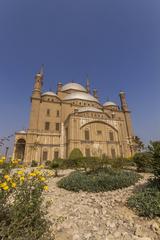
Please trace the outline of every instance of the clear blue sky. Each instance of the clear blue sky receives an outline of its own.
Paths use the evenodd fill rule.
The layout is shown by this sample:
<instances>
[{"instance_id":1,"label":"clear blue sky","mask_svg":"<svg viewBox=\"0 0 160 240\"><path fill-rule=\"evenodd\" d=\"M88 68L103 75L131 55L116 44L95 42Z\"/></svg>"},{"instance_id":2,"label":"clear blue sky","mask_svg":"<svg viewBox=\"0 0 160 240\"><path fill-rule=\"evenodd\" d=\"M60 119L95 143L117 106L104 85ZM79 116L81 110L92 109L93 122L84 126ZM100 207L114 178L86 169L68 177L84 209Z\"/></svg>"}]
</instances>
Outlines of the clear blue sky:
<instances>
[{"instance_id":1,"label":"clear blue sky","mask_svg":"<svg viewBox=\"0 0 160 240\"><path fill-rule=\"evenodd\" d=\"M135 134L141 137L147 143L149 140L160 139L160 81L160 0L0 0L0 86L1 92L0 99L0 137L7 136L24 127L28 128L28 124L30 105L30 98L34 81L34 75L43 62L45 66L45 70L44 91L52 87L55 92L57 83L60 79L63 83L73 80L80 83L85 84L85 76L87 72L90 78L92 87L97 87L101 101L104 102L108 95L111 101L119 102L118 94L120 90L126 91L128 104L132 112L133 123Z\"/></svg>"}]
</instances>

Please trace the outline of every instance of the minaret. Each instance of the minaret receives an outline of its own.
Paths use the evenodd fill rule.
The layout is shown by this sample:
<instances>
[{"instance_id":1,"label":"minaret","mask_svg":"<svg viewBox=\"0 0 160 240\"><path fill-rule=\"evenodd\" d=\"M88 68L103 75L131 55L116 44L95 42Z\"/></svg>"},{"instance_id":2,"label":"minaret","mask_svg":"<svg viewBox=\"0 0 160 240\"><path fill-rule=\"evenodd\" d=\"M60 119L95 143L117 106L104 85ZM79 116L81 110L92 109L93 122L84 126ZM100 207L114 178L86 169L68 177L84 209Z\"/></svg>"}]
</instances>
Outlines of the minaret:
<instances>
[{"instance_id":1,"label":"minaret","mask_svg":"<svg viewBox=\"0 0 160 240\"><path fill-rule=\"evenodd\" d=\"M44 69L44 68L42 64L40 71L35 75L35 79L34 88L32 92L32 98L40 98L41 94L41 92L43 84Z\"/></svg>"},{"instance_id":2,"label":"minaret","mask_svg":"<svg viewBox=\"0 0 160 240\"><path fill-rule=\"evenodd\" d=\"M121 91L120 90L119 97L120 95L121 106L121 110L123 111L125 123L126 125L127 136L130 152L131 157L134 153L132 146L132 139L134 135L132 126L131 113L128 108L127 102L126 99L125 92Z\"/></svg>"},{"instance_id":3,"label":"minaret","mask_svg":"<svg viewBox=\"0 0 160 240\"><path fill-rule=\"evenodd\" d=\"M88 77L88 76L87 74L86 87L87 93L90 93L90 81Z\"/></svg>"},{"instance_id":4,"label":"minaret","mask_svg":"<svg viewBox=\"0 0 160 240\"><path fill-rule=\"evenodd\" d=\"M38 129L39 119L39 115L41 100L41 94L43 83L43 79L44 75L43 70L43 64L40 70L35 76L34 88L33 88L31 100L31 110L30 115L29 130L36 131Z\"/></svg>"},{"instance_id":5,"label":"minaret","mask_svg":"<svg viewBox=\"0 0 160 240\"><path fill-rule=\"evenodd\" d=\"M120 90L119 97L120 95L121 107L122 111L126 112L127 110L128 112L128 105L127 104L125 92L121 91Z\"/></svg>"},{"instance_id":6,"label":"minaret","mask_svg":"<svg viewBox=\"0 0 160 240\"><path fill-rule=\"evenodd\" d=\"M63 84L60 82L58 82L57 87L57 92L60 92L62 89Z\"/></svg>"}]
</instances>

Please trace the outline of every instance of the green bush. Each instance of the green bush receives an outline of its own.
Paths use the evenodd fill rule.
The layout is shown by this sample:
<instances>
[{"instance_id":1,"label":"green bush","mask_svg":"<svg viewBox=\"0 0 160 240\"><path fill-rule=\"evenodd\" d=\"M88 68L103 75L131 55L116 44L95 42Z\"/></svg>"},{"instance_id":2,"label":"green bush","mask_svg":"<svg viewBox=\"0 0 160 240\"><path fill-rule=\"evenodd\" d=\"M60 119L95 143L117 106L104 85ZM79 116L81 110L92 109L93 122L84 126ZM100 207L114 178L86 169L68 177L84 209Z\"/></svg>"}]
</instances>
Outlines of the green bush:
<instances>
[{"instance_id":1,"label":"green bush","mask_svg":"<svg viewBox=\"0 0 160 240\"><path fill-rule=\"evenodd\" d=\"M80 158L68 159L56 159L52 161L47 161L47 166L52 169L82 169L82 168L87 172L92 172L97 170L98 169L107 167L108 165L114 168L115 169L121 169L126 166L133 166L133 161L126 159L122 158L110 159L107 157L100 158L96 157L78 157Z\"/></svg>"},{"instance_id":2,"label":"green bush","mask_svg":"<svg viewBox=\"0 0 160 240\"><path fill-rule=\"evenodd\" d=\"M113 159L110 159L110 163L113 168L118 169L122 169L124 167L125 163L124 159L122 158L117 158Z\"/></svg>"},{"instance_id":3,"label":"green bush","mask_svg":"<svg viewBox=\"0 0 160 240\"><path fill-rule=\"evenodd\" d=\"M150 180L148 183L141 191L137 192L133 196L129 198L128 202L128 206L133 209L141 216L150 217L148 218L160 217L160 142L158 141L154 141L156 142L151 142L149 146L148 147L148 152L144 153L140 153L135 155L134 159L136 163L139 170L143 170L147 168L150 168L153 172L155 176L154 179Z\"/></svg>"},{"instance_id":4,"label":"green bush","mask_svg":"<svg viewBox=\"0 0 160 240\"><path fill-rule=\"evenodd\" d=\"M55 163L58 164L57 168L60 169L82 169L82 168L87 172L92 172L97 170L98 169L107 167L108 165L114 168L115 169L121 169L126 166L133 166L133 161L127 159L121 158L114 159L110 159L107 157L103 158L93 157L83 157L74 159L70 159L62 160L64 159L53 160L49 165L50 168L55 168L53 167Z\"/></svg>"},{"instance_id":5,"label":"green bush","mask_svg":"<svg viewBox=\"0 0 160 240\"><path fill-rule=\"evenodd\" d=\"M135 162L134 164L133 159L129 159L121 157L117 158L115 158L113 159L107 158L103 160L102 158L102 160L103 164L102 162L102 166L107 167L105 166L110 165L112 168L117 169L122 169L126 167L130 167L135 165Z\"/></svg>"},{"instance_id":6,"label":"green bush","mask_svg":"<svg viewBox=\"0 0 160 240\"><path fill-rule=\"evenodd\" d=\"M156 142L151 142L149 146L148 147L149 150L152 157L152 165L153 171L156 177L160 178L160 141L154 141Z\"/></svg>"},{"instance_id":7,"label":"green bush","mask_svg":"<svg viewBox=\"0 0 160 240\"><path fill-rule=\"evenodd\" d=\"M83 156L83 155L79 148L74 148L71 152L69 158L69 159L73 160L74 159L82 158Z\"/></svg>"},{"instance_id":8,"label":"green bush","mask_svg":"<svg viewBox=\"0 0 160 240\"><path fill-rule=\"evenodd\" d=\"M134 163L135 162L137 169L138 172L151 172L153 171L152 164L152 157L150 153L148 152L143 152L141 153L136 153L133 158Z\"/></svg>"},{"instance_id":9,"label":"green bush","mask_svg":"<svg viewBox=\"0 0 160 240\"><path fill-rule=\"evenodd\" d=\"M95 157L81 157L83 158L72 159L68 159L64 161L62 167L65 168L75 169L79 169L83 168L84 170L88 172L92 171L96 171L94 170L104 167L104 161L103 163L102 159Z\"/></svg>"},{"instance_id":10,"label":"green bush","mask_svg":"<svg viewBox=\"0 0 160 240\"><path fill-rule=\"evenodd\" d=\"M38 166L38 162L34 160L32 160L31 165L31 167L37 167Z\"/></svg>"},{"instance_id":11,"label":"green bush","mask_svg":"<svg viewBox=\"0 0 160 240\"><path fill-rule=\"evenodd\" d=\"M128 206L137 212L138 215L141 216L152 218L156 217L156 216L160 217L160 190L156 187L145 187L145 188L128 199Z\"/></svg>"},{"instance_id":12,"label":"green bush","mask_svg":"<svg viewBox=\"0 0 160 240\"><path fill-rule=\"evenodd\" d=\"M58 169L65 168L64 163L66 160L60 158L56 158L58 159L55 159L51 161L49 160L45 162L45 166L48 168L53 169Z\"/></svg>"},{"instance_id":13,"label":"green bush","mask_svg":"<svg viewBox=\"0 0 160 240\"><path fill-rule=\"evenodd\" d=\"M63 169L74 169L83 168L84 164L85 158L79 158L75 159L67 159L63 160L61 165L60 168Z\"/></svg>"},{"instance_id":14,"label":"green bush","mask_svg":"<svg viewBox=\"0 0 160 240\"><path fill-rule=\"evenodd\" d=\"M46 162L45 160L45 165L46 167L50 167L51 162L52 161L48 160Z\"/></svg>"},{"instance_id":15,"label":"green bush","mask_svg":"<svg viewBox=\"0 0 160 240\"><path fill-rule=\"evenodd\" d=\"M154 179L150 179L147 184L146 187L148 188L152 188L156 189L160 191L160 182L158 178L152 178Z\"/></svg>"},{"instance_id":16,"label":"green bush","mask_svg":"<svg viewBox=\"0 0 160 240\"><path fill-rule=\"evenodd\" d=\"M139 180L140 176L139 174L129 171L114 171L113 169L105 168L103 169L95 170L95 171L88 174L88 173L80 171L77 171L72 173L68 176L62 179L58 182L58 187L71 191L79 192L80 190L90 192L98 192L109 191L125 187L127 187L133 184Z\"/></svg>"},{"instance_id":17,"label":"green bush","mask_svg":"<svg viewBox=\"0 0 160 240\"><path fill-rule=\"evenodd\" d=\"M103 168L103 163L102 159L101 159L97 157L86 157L82 159L80 159L81 161L81 168L82 168L87 172L93 172L100 168Z\"/></svg>"},{"instance_id":18,"label":"green bush","mask_svg":"<svg viewBox=\"0 0 160 240\"><path fill-rule=\"evenodd\" d=\"M59 158L58 159L54 159L54 160L49 162L48 165L48 166L50 169L54 169L55 171L55 175L57 178L58 174L58 170L63 168L64 160Z\"/></svg>"}]
</instances>

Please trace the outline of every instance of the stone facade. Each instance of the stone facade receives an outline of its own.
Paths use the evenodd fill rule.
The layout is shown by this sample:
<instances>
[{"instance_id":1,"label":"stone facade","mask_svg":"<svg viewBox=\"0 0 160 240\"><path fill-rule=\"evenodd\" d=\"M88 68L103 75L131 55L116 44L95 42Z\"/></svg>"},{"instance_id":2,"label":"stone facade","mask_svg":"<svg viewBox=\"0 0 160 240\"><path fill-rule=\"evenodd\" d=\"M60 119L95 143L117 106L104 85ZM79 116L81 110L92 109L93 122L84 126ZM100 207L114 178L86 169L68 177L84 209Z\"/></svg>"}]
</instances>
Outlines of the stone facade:
<instances>
[{"instance_id":1,"label":"stone facade","mask_svg":"<svg viewBox=\"0 0 160 240\"><path fill-rule=\"evenodd\" d=\"M52 160L56 158L68 158L73 148L79 148L82 152L84 156L101 156L104 154L110 157L129 157L133 155L133 147L132 143L133 133L130 112L128 108L124 92L120 92L121 107L112 102L107 102L102 105L98 99L96 89L93 90L93 95L90 94L90 85L88 79L85 87L77 83L70 83L63 85L62 83L58 83L57 88L57 94L51 91L42 93L43 79L43 72L41 71L35 75L35 81L31 99L31 106L29 126L28 130L17 132L15 136L14 157L21 159L26 163L31 163L33 159L41 163L48 160Z\"/></svg>"}]
</instances>

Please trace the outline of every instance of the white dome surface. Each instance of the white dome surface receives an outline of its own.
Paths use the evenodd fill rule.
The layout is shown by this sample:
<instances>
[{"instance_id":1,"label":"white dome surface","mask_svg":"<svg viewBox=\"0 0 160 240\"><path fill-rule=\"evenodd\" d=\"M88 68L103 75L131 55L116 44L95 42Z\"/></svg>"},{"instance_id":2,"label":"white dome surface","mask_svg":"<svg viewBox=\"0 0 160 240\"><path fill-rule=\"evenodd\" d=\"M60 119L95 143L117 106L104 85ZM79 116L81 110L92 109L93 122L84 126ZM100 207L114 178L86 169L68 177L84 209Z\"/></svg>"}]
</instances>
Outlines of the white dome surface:
<instances>
[{"instance_id":1,"label":"white dome surface","mask_svg":"<svg viewBox=\"0 0 160 240\"><path fill-rule=\"evenodd\" d=\"M107 103L106 101L103 105L104 107L107 106L117 106L117 104L113 102L109 101Z\"/></svg>"},{"instance_id":2,"label":"white dome surface","mask_svg":"<svg viewBox=\"0 0 160 240\"><path fill-rule=\"evenodd\" d=\"M77 83L68 83L63 86L61 91L64 91L72 89L75 90L86 92L87 90L81 85Z\"/></svg>"},{"instance_id":3,"label":"white dome surface","mask_svg":"<svg viewBox=\"0 0 160 240\"><path fill-rule=\"evenodd\" d=\"M46 92L45 92L41 95L43 96L47 95L52 96L57 96L54 92L50 91Z\"/></svg>"},{"instance_id":4,"label":"white dome surface","mask_svg":"<svg viewBox=\"0 0 160 240\"><path fill-rule=\"evenodd\" d=\"M81 92L75 92L70 94L69 94L66 96L65 96L63 100L70 100L77 99L90 101L99 102L96 98L91 95L87 93Z\"/></svg>"},{"instance_id":5,"label":"white dome surface","mask_svg":"<svg viewBox=\"0 0 160 240\"><path fill-rule=\"evenodd\" d=\"M103 110L92 107L81 107L83 108L79 108L78 111L79 112L84 112L88 111L95 112L103 112L101 111Z\"/></svg>"},{"instance_id":6,"label":"white dome surface","mask_svg":"<svg viewBox=\"0 0 160 240\"><path fill-rule=\"evenodd\" d=\"M21 130L17 132L21 134L26 134L26 131L22 130Z\"/></svg>"}]
</instances>

